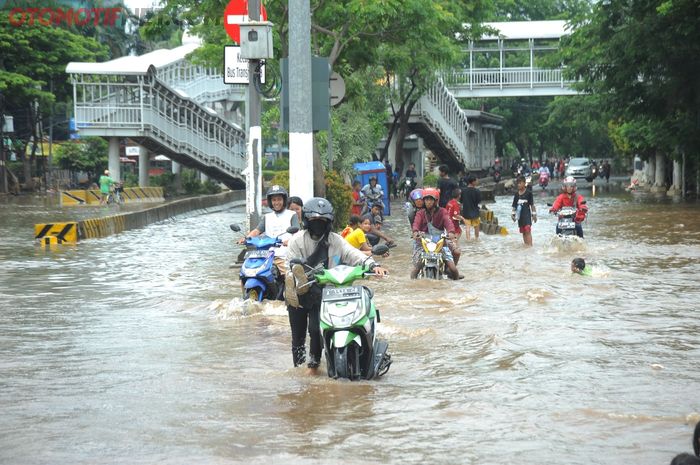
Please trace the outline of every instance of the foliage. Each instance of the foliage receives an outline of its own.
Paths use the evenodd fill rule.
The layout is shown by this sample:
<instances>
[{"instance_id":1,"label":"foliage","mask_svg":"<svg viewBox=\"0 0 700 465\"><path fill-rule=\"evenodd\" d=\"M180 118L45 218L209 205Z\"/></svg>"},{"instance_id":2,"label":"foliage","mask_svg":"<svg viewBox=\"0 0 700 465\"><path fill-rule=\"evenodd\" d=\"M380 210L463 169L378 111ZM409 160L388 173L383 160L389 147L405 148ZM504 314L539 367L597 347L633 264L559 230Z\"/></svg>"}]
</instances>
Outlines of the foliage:
<instances>
[{"instance_id":1,"label":"foliage","mask_svg":"<svg viewBox=\"0 0 700 465\"><path fill-rule=\"evenodd\" d=\"M633 149L644 156L659 152L679 157L682 152L697 158L700 151L700 93L697 86L697 77L700 72L700 30L697 26L698 9L696 0L668 0L663 2L643 0L598 2L590 14L577 18L575 31L564 43L562 57L572 77L583 79L582 90L606 96L600 102L611 115L616 147Z\"/></svg>"},{"instance_id":2,"label":"foliage","mask_svg":"<svg viewBox=\"0 0 700 465\"><path fill-rule=\"evenodd\" d=\"M274 176L271 181L271 185L279 185L284 187L288 192L289 188L289 171L278 171Z\"/></svg>"},{"instance_id":3,"label":"foliage","mask_svg":"<svg viewBox=\"0 0 700 465\"><path fill-rule=\"evenodd\" d=\"M84 138L80 141L72 141L57 145L54 157L55 163L62 169L66 169L75 172L86 172L91 180L104 171L108 165L108 144L104 139L97 137Z\"/></svg>"},{"instance_id":4,"label":"foliage","mask_svg":"<svg viewBox=\"0 0 700 465\"><path fill-rule=\"evenodd\" d=\"M284 156L281 157L276 159L273 164L273 170L278 171L288 171L289 167L289 161L288 157Z\"/></svg>"},{"instance_id":5,"label":"foliage","mask_svg":"<svg viewBox=\"0 0 700 465\"><path fill-rule=\"evenodd\" d=\"M342 177L337 171L325 171L326 198L330 201L333 206L335 211L335 215L333 227L337 230L344 228L347 224L352 204L352 188L344 182Z\"/></svg>"},{"instance_id":6,"label":"foliage","mask_svg":"<svg viewBox=\"0 0 700 465\"><path fill-rule=\"evenodd\" d=\"M190 169L183 169L181 174L182 180L182 186L186 195L201 195L216 194L222 191L218 183L207 180L201 183L200 174L198 171Z\"/></svg>"},{"instance_id":7,"label":"foliage","mask_svg":"<svg viewBox=\"0 0 700 465\"><path fill-rule=\"evenodd\" d=\"M175 174L168 172L161 173L163 174L150 177L149 182L150 186L157 187L163 187L164 197L171 197L177 194L175 187Z\"/></svg>"},{"instance_id":8,"label":"foliage","mask_svg":"<svg viewBox=\"0 0 700 465\"><path fill-rule=\"evenodd\" d=\"M124 182L124 187L138 187L139 185L139 178L138 174L129 173L125 173L123 176Z\"/></svg>"},{"instance_id":9,"label":"foliage","mask_svg":"<svg viewBox=\"0 0 700 465\"><path fill-rule=\"evenodd\" d=\"M433 173L427 173L423 178L423 186L421 187L437 187L438 179L438 175L437 175Z\"/></svg>"}]
</instances>

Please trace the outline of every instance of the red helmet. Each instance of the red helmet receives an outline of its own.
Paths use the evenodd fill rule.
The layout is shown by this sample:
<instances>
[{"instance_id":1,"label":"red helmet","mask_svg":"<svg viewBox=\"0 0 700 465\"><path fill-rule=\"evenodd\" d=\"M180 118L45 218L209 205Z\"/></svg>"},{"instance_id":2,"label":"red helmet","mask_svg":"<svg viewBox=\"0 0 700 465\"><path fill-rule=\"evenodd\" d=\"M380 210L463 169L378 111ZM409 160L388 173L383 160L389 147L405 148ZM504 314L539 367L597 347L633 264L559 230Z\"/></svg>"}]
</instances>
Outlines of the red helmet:
<instances>
[{"instance_id":1,"label":"red helmet","mask_svg":"<svg viewBox=\"0 0 700 465\"><path fill-rule=\"evenodd\" d=\"M423 198L430 197L434 198L436 202L438 202L440 197L440 191L435 188L429 187L423 189Z\"/></svg>"}]
</instances>

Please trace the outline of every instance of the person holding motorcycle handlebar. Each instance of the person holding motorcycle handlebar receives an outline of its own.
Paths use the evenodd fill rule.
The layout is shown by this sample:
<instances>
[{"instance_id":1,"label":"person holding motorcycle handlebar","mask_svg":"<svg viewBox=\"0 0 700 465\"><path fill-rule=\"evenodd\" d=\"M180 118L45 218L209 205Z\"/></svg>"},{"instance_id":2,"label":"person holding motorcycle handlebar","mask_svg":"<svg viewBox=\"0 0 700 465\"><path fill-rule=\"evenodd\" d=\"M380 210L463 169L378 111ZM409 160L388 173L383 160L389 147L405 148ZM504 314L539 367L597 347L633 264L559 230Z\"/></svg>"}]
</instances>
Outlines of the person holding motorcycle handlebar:
<instances>
[{"instance_id":1,"label":"person holding motorcycle handlebar","mask_svg":"<svg viewBox=\"0 0 700 465\"><path fill-rule=\"evenodd\" d=\"M459 273L455 263L462 252L454 242L456 235L453 222L446 210L438 205L440 193L436 188L425 188L422 192L423 201L425 207L417 212L414 222L412 226L414 242L414 268L410 275L412 279L416 279L421 267L420 256L421 248L419 241L421 234L440 235L445 229L448 233L447 246L442 248L442 253L447 269L449 277L454 280L464 278Z\"/></svg>"},{"instance_id":2,"label":"person holding motorcycle handlebar","mask_svg":"<svg viewBox=\"0 0 700 465\"><path fill-rule=\"evenodd\" d=\"M388 271L375 262L373 258L356 249L338 234L332 231L334 212L333 206L327 199L316 197L305 202L302 211L304 230L293 236L289 243L287 258L291 271L287 273L285 281L285 297L292 336L292 350L294 367L299 366L306 362L306 336L307 328L310 338L310 349L307 367L315 374L320 362L323 344L321 338L320 324L321 288L317 283L309 284L310 278L306 274L304 266L315 267L322 264L324 268L329 269L341 264L353 266L362 265L375 274L381 276L388 274Z\"/></svg>"},{"instance_id":3,"label":"person holding motorcycle handlebar","mask_svg":"<svg viewBox=\"0 0 700 465\"><path fill-rule=\"evenodd\" d=\"M562 181L562 193L556 199L549 211L551 214L557 214L562 207L573 207L577 210L574 218L576 234L580 239L584 237L581 223L585 220L588 212L588 207L585 198L576 192L576 178L569 176ZM557 226L556 234L562 233Z\"/></svg>"}]
</instances>

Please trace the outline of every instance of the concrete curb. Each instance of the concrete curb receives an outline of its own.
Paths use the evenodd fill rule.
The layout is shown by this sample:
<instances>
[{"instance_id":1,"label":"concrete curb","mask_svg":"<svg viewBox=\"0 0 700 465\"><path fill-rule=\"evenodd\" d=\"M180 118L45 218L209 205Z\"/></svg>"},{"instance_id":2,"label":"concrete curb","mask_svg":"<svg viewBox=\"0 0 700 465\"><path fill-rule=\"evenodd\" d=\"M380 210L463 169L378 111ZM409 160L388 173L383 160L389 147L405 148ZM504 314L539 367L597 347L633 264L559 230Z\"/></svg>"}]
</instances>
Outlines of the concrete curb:
<instances>
[{"instance_id":1,"label":"concrete curb","mask_svg":"<svg viewBox=\"0 0 700 465\"><path fill-rule=\"evenodd\" d=\"M136 229L174 217L185 213L217 207L234 202L237 206L245 203L245 190L224 192L220 194L181 199L161 205L143 210L97 218L83 220L75 222L55 223L35 225L35 238L43 245L51 245L59 243L74 243L82 239L100 238L115 234L131 229ZM70 225L77 225L77 235L70 236L62 232L70 230Z\"/></svg>"}]
</instances>

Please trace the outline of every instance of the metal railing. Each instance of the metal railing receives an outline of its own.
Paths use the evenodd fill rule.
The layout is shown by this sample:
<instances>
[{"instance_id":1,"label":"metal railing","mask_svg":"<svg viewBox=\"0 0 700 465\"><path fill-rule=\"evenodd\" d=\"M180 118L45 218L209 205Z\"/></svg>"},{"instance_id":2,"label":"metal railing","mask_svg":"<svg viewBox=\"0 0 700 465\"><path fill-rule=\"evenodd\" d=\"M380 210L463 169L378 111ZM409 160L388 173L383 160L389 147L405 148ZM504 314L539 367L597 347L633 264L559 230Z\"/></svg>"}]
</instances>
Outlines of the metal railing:
<instances>
[{"instance_id":1,"label":"metal railing","mask_svg":"<svg viewBox=\"0 0 700 465\"><path fill-rule=\"evenodd\" d=\"M218 116L215 112L180 94L150 72L145 76L123 76L121 81L112 77L79 75L73 77L77 128L94 135L102 131L106 134L118 130L120 134L135 137L150 137L173 152L187 156L203 165L217 168L232 176L239 176L245 165L245 131Z\"/></svg>"},{"instance_id":2,"label":"metal railing","mask_svg":"<svg viewBox=\"0 0 700 465\"><path fill-rule=\"evenodd\" d=\"M507 68L501 69L481 68L445 71L442 76L451 88L461 88L465 87L471 90L477 89L519 87L523 88L552 87L568 88L575 81L565 80L562 73L562 69L550 69L524 67L520 68Z\"/></svg>"},{"instance_id":3,"label":"metal railing","mask_svg":"<svg viewBox=\"0 0 700 465\"><path fill-rule=\"evenodd\" d=\"M421 117L453 155L467 166L469 127L469 123L466 115L459 105L458 101L445 85L442 79L438 79L435 83L419 100L414 109L413 113Z\"/></svg>"}]
</instances>

